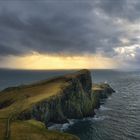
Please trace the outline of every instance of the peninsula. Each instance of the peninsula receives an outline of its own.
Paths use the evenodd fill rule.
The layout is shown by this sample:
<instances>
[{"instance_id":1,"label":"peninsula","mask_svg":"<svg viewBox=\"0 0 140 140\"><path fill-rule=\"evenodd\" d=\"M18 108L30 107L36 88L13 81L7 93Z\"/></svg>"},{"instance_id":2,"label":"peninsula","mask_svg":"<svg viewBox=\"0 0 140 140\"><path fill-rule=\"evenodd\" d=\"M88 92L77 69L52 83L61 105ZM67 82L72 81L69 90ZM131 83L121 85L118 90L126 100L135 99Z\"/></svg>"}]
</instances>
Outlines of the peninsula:
<instances>
[{"instance_id":1,"label":"peninsula","mask_svg":"<svg viewBox=\"0 0 140 140\"><path fill-rule=\"evenodd\" d=\"M93 117L95 114L95 109L100 108L100 98L107 98L110 94L114 92L114 91L109 85L104 83L100 84L93 84L91 79L91 75L89 70L84 69L74 73L68 74L61 76L42 81L28 85L23 85L16 87L11 87L7 88L0 92L0 140L8 139L13 140L24 140L28 139L33 140L79 140L79 138L70 134L63 133L47 129L47 126L51 123L63 123L68 122L68 119L79 119L85 117Z\"/></svg>"}]
</instances>

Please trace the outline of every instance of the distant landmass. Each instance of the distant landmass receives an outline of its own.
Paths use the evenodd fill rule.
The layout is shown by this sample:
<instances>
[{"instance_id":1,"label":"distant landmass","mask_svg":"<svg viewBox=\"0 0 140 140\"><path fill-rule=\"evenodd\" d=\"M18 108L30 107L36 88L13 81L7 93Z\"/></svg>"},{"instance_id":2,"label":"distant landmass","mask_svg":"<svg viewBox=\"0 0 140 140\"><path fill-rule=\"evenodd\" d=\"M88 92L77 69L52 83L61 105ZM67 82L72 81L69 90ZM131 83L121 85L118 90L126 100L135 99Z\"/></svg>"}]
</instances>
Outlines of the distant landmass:
<instances>
[{"instance_id":1,"label":"distant landmass","mask_svg":"<svg viewBox=\"0 0 140 140\"><path fill-rule=\"evenodd\" d=\"M115 91L106 83L98 84L93 84L91 79L91 75L89 70L84 69L76 72L48 79L49 80L40 81L36 83L28 85L24 85L16 87L11 87L7 88L0 92L0 139L23 140L27 139L42 140L79 140L79 138L70 134L60 132L52 130L48 130L47 127L53 123L63 123L68 122L68 119L79 119L85 117L91 117L95 115L95 109L98 109L100 106L100 99L107 97Z\"/></svg>"}]
</instances>

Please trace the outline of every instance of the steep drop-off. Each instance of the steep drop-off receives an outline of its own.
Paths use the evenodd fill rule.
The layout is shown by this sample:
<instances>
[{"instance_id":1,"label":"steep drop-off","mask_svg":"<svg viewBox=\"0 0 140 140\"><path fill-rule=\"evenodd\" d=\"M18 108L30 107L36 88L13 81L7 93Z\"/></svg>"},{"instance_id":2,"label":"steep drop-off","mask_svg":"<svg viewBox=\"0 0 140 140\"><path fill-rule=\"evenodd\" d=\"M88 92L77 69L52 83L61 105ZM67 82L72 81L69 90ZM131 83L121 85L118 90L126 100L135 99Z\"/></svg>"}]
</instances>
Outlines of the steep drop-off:
<instances>
[{"instance_id":1,"label":"steep drop-off","mask_svg":"<svg viewBox=\"0 0 140 140\"><path fill-rule=\"evenodd\" d=\"M99 108L100 104L100 99L105 98L114 91L108 84L92 85L91 75L89 70L82 70L77 72L57 77L36 83L34 84L8 88L0 92L0 119L4 118L5 122L10 116L12 119L11 127L13 130L11 134L16 133L18 127L25 125L31 128L31 126L27 120L36 120L37 125L39 120L40 121L47 125L51 122L56 123L63 123L67 121L72 118L77 119L85 117L92 116L95 114L94 109ZM62 140L65 136L66 139L77 140L78 138L68 135L63 136L63 134L57 132L55 137L54 133L52 132L54 136L54 140L56 138L58 139L58 134ZM5 126L4 121L1 121L0 126ZM50 140L52 135L51 134L49 140ZM22 135L22 130L21 133Z\"/></svg>"},{"instance_id":2,"label":"steep drop-off","mask_svg":"<svg viewBox=\"0 0 140 140\"><path fill-rule=\"evenodd\" d=\"M96 91L94 86L92 91L92 84L90 72L87 70L81 70L81 71L68 75L54 79L51 79L51 81L58 80L59 78L64 80L65 81L65 85L60 87L61 89L57 94L57 95L49 97L49 98L36 104L35 104L28 110L23 111L19 116L20 119L35 119L43 122L46 124L50 122L58 123L62 123L67 122L67 119L75 119L92 116L95 114L94 109L99 107L100 104L99 99L104 96L107 96L108 93L112 93L113 91L110 87L104 84L104 86L102 83L102 86L98 85L98 92L97 89L97 84L96 87Z\"/></svg>"}]
</instances>

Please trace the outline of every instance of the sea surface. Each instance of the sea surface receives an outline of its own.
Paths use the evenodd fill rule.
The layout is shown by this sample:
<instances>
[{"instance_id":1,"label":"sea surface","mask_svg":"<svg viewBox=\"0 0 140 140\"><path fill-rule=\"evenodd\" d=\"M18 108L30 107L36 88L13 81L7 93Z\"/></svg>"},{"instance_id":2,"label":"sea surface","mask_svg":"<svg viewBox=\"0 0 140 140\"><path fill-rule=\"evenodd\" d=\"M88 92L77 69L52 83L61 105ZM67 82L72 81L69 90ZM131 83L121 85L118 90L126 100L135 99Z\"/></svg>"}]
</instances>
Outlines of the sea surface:
<instances>
[{"instance_id":1,"label":"sea surface","mask_svg":"<svg viewBox=\"0 0 140 140\"><path fill-rule=\"evenodd\" d=\"M61 125L54 124L50 129L54 128L66 132L77 135L82 140L140 140L140 72L138 71L133 72L129 72L110 70L91 70L93 83L107 82L114 88L116 92L111 95L108 99L102 100L102 104L99 110L96 110L96 115L92 118L86 118L79 120L69 120L69 123ZM51 77L65 74L73 71L74 70L66 71L63 70L59 71L40 71L10 70L6 70L2 69L0 72L0 88L1 90L7 87L11 86L15 86L35 82L39 80L43 80Z\"/></svg>"}]
</instances>

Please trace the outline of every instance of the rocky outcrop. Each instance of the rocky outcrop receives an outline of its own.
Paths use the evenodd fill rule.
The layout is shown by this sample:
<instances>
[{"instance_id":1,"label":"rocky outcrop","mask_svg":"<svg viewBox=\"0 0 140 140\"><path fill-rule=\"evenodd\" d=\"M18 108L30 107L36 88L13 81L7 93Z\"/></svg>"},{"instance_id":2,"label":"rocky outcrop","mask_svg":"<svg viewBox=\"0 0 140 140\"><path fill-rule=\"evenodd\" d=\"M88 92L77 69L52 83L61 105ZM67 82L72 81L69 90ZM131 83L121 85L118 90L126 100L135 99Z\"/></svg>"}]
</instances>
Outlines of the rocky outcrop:
<instances>
[{"instance_id":1,"label":"rocky outcrop","mask_svg":"<svg viewBox=\"0 0 140 140\"><path fill-rule=\"evenodd\" d=\"M65 84L61 88L61 89L57 95L49 97L49 98L34 105L29 109L28 110L24 110L19 116L20 119L35 119L43 122L47 124L50 122L58 123L62 123L67 122L68 119L73 119L71 118L77 119L85 117L92 116L95 114L94 110L95 108L99 108L100 104L100 98L106 97L110 93L114 92L112 88L108 85L103 85L97 88L97 86L92 88L92 84L91 75L89 71L87 70L82 70L75 73L55 78L50 80L54 81L59 79L59 78L65 80Z\"/></svg>"},{"instance_id":2,"label":"rocky outcrop","mask_svg":"<svg viewBox=\"0 0 140 140\"><path fill-rule=\"evenodd\" d=\"M102 99L106 98L114 92L115 92L110 86L110 85L105 83L101 83L99 84L94 84L92 87L93 94L98 94L100 99Z\"/></svg>"}]
</instances>

